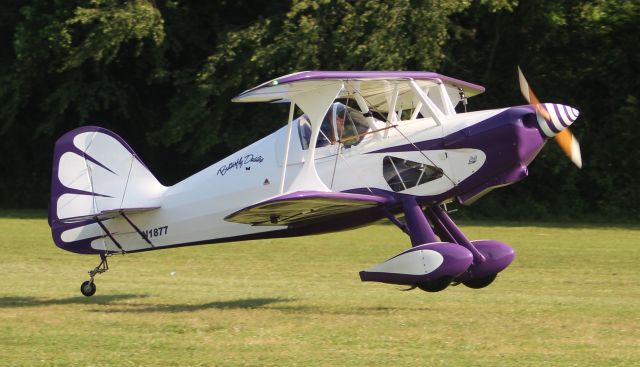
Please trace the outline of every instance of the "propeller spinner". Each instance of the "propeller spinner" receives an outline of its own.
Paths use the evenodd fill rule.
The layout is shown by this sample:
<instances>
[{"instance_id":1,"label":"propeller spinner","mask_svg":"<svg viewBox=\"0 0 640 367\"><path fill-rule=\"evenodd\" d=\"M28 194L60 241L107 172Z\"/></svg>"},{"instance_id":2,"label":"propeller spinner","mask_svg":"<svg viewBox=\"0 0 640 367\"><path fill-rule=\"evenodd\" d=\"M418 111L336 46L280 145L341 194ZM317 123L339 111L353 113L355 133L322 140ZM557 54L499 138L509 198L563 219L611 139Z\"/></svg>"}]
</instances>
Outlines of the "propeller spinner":
<instances>
[{"instance_id":1,"label":"propeller spinner","mask_svg":"<svg viewBox=\"0 0 640 367\"><path fill-rule=\"evenodd\" d=\"M540 130L548 137L555 137L556 141L564 152L569 158L578 168L582 168L582 161L579 143L568 127L576 120L579 115L579 111L571 107L559 104L545 103L541 103L530 87L519 66L518 73L521 92L526 100L535 107L536 111L537 119Z\"/></svg>"}]
</instances>

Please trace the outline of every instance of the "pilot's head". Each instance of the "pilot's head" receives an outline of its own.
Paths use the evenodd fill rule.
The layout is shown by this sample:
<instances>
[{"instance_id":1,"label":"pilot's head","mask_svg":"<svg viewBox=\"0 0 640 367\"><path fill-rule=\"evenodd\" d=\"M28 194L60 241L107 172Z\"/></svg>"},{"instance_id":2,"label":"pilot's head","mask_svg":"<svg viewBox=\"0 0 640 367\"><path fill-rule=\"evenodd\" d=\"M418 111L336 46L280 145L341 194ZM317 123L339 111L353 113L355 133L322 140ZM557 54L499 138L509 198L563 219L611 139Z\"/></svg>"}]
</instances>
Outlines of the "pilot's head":
<instances>
[{"instance_id":1,"label":"pilot's head","mask_svg":"<svg viewBox=\"0 0 640 367\"><path fill-rule=\"evenodd\" d=\"M337 130L339 137L344 129L344 125L346 114L346 108L343 104L339 103L334 103L335 118Z\"/></svg>"}]
</instances>

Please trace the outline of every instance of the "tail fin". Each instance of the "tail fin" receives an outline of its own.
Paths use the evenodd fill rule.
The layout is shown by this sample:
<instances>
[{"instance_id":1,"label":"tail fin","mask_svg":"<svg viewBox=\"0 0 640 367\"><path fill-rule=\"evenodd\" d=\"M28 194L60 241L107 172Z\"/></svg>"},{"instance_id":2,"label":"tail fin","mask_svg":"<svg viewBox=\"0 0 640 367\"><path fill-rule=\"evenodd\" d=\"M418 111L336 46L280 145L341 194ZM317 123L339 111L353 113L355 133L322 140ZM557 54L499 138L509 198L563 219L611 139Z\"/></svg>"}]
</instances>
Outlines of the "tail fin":
<instances>
[{"instance_id":1,"label":"tail fin","mask_svg":"<svg viewBox=\"0 0 640 367\"><path fill-rule=\"evenodd\" d=\"M161 185L126 142L116 134L106 129L92 126L86 126L71 131L61 137L55 144L52 179L52 190L49 211L49 223L55 233L55 228L75 221L81 226L81 221L109 212L121 210L141 210L160 207L160 198L166 187Z\"/></svg>"}]
</instances>

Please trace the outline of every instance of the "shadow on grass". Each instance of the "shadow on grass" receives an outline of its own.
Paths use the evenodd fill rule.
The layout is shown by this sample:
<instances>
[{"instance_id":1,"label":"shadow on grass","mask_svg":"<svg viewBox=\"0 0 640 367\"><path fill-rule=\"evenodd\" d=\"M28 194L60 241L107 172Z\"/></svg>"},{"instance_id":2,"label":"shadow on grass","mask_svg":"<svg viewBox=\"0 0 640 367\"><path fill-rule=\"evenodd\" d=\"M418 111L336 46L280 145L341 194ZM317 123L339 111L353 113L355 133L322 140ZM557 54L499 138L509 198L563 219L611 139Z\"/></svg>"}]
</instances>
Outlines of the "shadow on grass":
<instances>
[{"instance_id":1,"label":"shadow on grass","mask_svg":"<svg viewBox=\"0 0 640 367\"><path fill-rule=\"evenodd\" d=\"M312 305L305 306L301 305L299 306L289 306L273 307L273 309L286 313L306 315L312 314L321 315L349 316L368 315L376 314L381 316L394 314L399 311L426 312L434 311L434 309L427 307L419 307L367 306L340 306L324 307Z\"/></svg>"},{"instance_id":2,"label":"shadow on grass","mask_svg":"<svg viewBox=\"0 0 640 367\"><path fill-rule=\"evenodd\" d=\"M145 313L164 312L168 313L191 312L203 310L214 309L222 310L229 309L255 309L263 307L273 303L286 302L294 301L294 299L284 298L250 298L246 299L242 299L226 301L219 301L197 304L158 304L154 305L144 304L132 304L125 308L113 308L97 309L92 311L99 312L112 313Z\"/></svg>"},{"instance_id":3,"label":"shadow on grass","mask_svg":"<svg viewBox=\"0 0 640 367\"><path fill-rule=\"evenodd\" d=\"M57 305L82 304L87 304L110 305L116 302L129 299L138 299L148 297L147 295L127 294L121 294L119 295L100 295L89 297L81 296L57 299L40 298L32 297L0 297L0 308L34 307L42 306Z\"/></svg>"},{"instance_id":4,"label":"shadow on grass","mask_svg":"<svg viewBox=\"0 0 640 367\"><path fill-rule=\"evenodd\" d=\"M284 304L287 302L292 302L297 300L292 298L250 298L248 299L242 299L226 301L219 301L197 304L143 304L111 305L111 307L91 310L92 312L111 313L175 313L192 312L206 310L238 310L267 309L292 314L298 314L307 315L311 314L322 315L345 315L350 316L375 313L382 315L386 315L394 313L400 310L408 310L405 308L376 306L366 307L331 307L327 308L315 305L298 305ZM410 308L410 310L418 312L433 311L429 307ZM269 306L276 303L279 305Z\"/></svg>"},{"instance_id":5,"label":"shadow on grass","mask_svg":"<svg viewBox=\"0 0 640 367\"><path fill-rule=\"evenodd\" d=\"M287 305L283 303L296 301L296 299L276 297L268 298L251 298L223 301L218 301L196 304L164 304L134 303L126 304L118 302L126 300L149 298L149 295L128 294L118 294L114 295L98 295L90 297L81 296L57 299L30 297L0 297L0 309L61 305L98 305L107 307L90 309L89 312L112 313L180 313L207 310L244 310L259 309L272 304L281 303L269 309L292 314L306 314L355 315L366 313L373 313L388 314L398 311L398 307L383 307L379 306L348 308L325 308L313 305ZM422 307L414 311L429 311L429 308Z\"/></svg>"}]
</instances>

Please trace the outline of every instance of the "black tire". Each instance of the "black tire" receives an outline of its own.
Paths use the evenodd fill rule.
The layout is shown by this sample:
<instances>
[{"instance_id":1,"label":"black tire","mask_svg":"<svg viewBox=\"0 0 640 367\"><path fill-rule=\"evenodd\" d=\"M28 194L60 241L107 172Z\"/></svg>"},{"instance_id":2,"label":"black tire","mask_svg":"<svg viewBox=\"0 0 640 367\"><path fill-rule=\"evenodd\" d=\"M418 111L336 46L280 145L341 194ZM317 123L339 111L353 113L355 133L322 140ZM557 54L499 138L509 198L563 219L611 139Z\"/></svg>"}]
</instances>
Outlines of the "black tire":
<instances>
[{"instance_id":1,"label":"black tire","mask_svg":"<svg viewBox=\"0 0 640 367\"><path fill-rule=\"evenodd\" d=\"M89 297L95 294L96 290L96 286L95 283L88 281L84 281L86 282L83 282L80 288L81 292L84 296Z\"/></svg>"},{"instance_id":2,"label":"black tire","mask_svg":"<svg viewBox=\"0 0 640 367\"><path fill-rule=\"evenodd\" d=\"M493 274L482 278L472 279L465 281L462 283L466 286L473 289L480 289L486 287L492 283L496 278L498 274Z\"/></svg>"},{"instance_id":3,"label":"black tire","mask_svg":"<svg viewBox=\"0 0 640 367\"><path fill-rule=\"evenodd\" d=\"M428 292L438 292L443 290L447 288L450 284L452 280L452 277L445 277L447 276L441 278L426 282L417 283L417 287L422 290Z\"/></svg>"}]
</instances>

